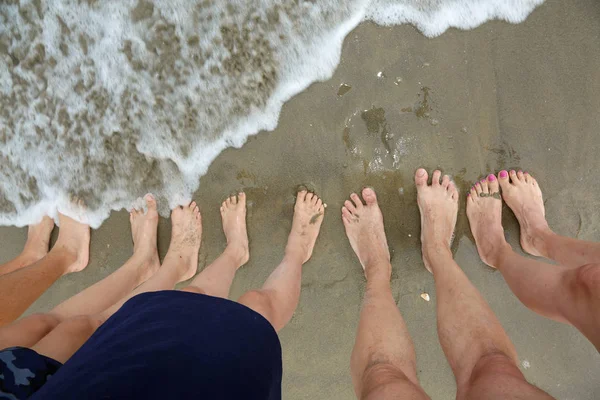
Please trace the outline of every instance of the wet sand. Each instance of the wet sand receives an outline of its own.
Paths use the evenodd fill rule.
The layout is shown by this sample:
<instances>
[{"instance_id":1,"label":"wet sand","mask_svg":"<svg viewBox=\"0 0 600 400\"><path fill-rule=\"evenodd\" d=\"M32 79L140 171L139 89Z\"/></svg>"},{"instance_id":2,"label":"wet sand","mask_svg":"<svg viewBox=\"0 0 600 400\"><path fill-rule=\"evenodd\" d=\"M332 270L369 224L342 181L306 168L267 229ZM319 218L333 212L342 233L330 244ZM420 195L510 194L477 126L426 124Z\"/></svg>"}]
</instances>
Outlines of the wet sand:
<instances>
[{"instance_id":1,"label":"wet sand","mask_svg":"<svg viewBox=\"0 0 600 400\"><path fill-rule=\"evenodd\" d=\"M595 176L600 145L600 3L590 0L567 3L549 0L519 26L493 21L471 31L450 30L436 39L427 39L410 25L390 28L363 23L345 39L341 64L329 81L315 84L285 105L276 131L254 136L242 149L229 149L220 155L203 178L195 198L202 207L205 237L200 258L200 269L216 258L225 245L217 208L225 195L242 187L248 194L251 261L239 272L232 289L233 300L246 290L259 287L280 260L291 223L296 184L312 186L328 204L322 231L312 259L304 268L301 303L291 323L281 333L284 356L284 399L352 399L349 363L364 285L362 270L346 239L339 211L348 194L370 184L377 190L384 215L393 264L392 289L416 346L419 378L425 390L433 399L454 399L455 382L437 339L434 282L420 259L419 218L412 176L417 167L439 168L452 175L463 195L454 249L456 260L493 308L516 346L526 379L559 399L600 399L600 357L592 345L573 328L546 319L525 308L510 291L500 273L483 265L478 257L464 211L464 193L480 177L503 168L523 168L537 177L544 192L549 222L558 233L600 242L600 187ZM46 310L112 272L126 260L132 251L127 213L118 212L92 235L91 263L85 271L62 278L28 312ZM25 240L25 229L1 228L2 262L17 254ZM520 252L518 226L509 208L504 209L504 220L508 241ZM164 258L170 237L169 220L160 220L159 251ZM383 157L380 166L370 165L376 155L390 149L399 158ZM429 303L419 297L424 291L432 297Z\"/></svg>"}]
</instances>

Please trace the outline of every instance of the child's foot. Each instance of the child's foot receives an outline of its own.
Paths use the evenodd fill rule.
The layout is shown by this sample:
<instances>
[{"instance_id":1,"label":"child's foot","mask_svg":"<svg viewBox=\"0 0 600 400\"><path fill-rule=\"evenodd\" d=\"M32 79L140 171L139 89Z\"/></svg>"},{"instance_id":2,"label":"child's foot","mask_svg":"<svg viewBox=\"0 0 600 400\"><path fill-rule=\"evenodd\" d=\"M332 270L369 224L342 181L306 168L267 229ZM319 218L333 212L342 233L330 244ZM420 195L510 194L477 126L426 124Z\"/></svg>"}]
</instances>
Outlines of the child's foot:
<instances>
[{"instance_id":1,"label":"child's foot","mask_svg":"<svg viewBox=\"0 0 600 400\"><path fill-rule=\"evenodd\" d=\"M201 215L195 202L191 202L189 205L176 207L171 213L172 225L172 236L169 250L165 258L163 265L172 265L177 268L180 275L180 282L190 279L196 274L198 265L198 253L201 245L202 225Z\"/></svg>"},{"instance_id":2,"label":"child's foot","mask_svg":"<svg viewBox=\"0 0 600 400\"><path fill-rule=\"evenodd\" d=\"M227 247L225 251L234 257L239 267L247 263L249 259L249 251L248 238L246 226L246 194L242 192L236 196L232 196L223 202L220 210L222 218L223 229L227 239Z\"/></svg>"},{"instance_id":3,"label":"child's foot","mask_svg":"<svg viewBox=\"0 0 600 400\"><path fill-rule=\"evenodd\" d=\"M50 236L54 227L54 221L47 216L44 216L41 222L35 225L30 225L28 228L28 237L22 255L27 259L28 263L27 265L34 263L44 257L49 252L49 246Z\"/></svg>"},{"instance_id":4,"label":"child's foot","mask_svg":"<svg viewBox=\"0 0 600 400\"><path fill-rule=\"evenodd\" d=\"M60 252L66 255L70 260L66 268L65 273L78 272L82 270L88 265L89 257L90 235L90 229L88 225L80 223L71 218L59 213L59 233L57 241L52 249L52 252Z\"/></svg>"},{"instance_id":5,"label":"child's foot","mask_svg":"<svg viewBox=\"0 0 600 400\"><path fill-rule=\"evenodd\" d=\"M134 245L134 254L146 261L141 265L142 271L142 281L146 280L157 271L160 266L159 256L157 250L157 228L159 219L156 201L152 195L148 194L144 198L147 204L147 213L142 210L133 209L130 213L130 220Z\"/></svg>"}]
</instances>

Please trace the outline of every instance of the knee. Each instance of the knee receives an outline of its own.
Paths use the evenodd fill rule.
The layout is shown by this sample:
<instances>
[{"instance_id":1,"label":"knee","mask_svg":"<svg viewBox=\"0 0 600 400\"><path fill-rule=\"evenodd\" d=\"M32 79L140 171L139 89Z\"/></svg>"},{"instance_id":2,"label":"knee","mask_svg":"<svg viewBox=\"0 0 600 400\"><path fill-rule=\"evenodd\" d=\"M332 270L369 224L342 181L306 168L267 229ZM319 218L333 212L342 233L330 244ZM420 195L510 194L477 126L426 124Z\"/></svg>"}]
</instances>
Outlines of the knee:
<instances>
[{"instance_id":1,"label":"knee","mask_svg":"<svg viewBox=\"0 0 600 400\"><path fill-rule=\"evenodd\" d=\"M485 390L491 390L493 386L504 385L509 385L512 380L524 381L524 377L513 359L503 352L493 352L480 358L475 365L467 382L464 385L459 382L459 386L458 390L465 393L472 392L478 388L488 388Z\"/></svg>"},{"instance_id":2,"label":"knee","mask_svg":"<svg viewBox=\"0 0 600 400\"><path fill-rule=\"evenodd\" d=\"M458 385L457 399L504 398L525 398L552 399L547 394L536 387L528 383L512 358L503 352L494 352L484 356L477 362L467 383Z\"/></svg>"},{"instance_id":3,"label":"knee","mask_svg":"<svg viewBox=\"0 0 600 400\"><path fill-rule=\"evenodd\" d=\"M259 313L271 323L277 331L283 327L279 320L278 322L272 304L272 300L268 293L258 290L253 290L248 292L247 292L239 298L238 302L246 306Z\"/></svg>"},{"instance_id":4,"label":"knee","mask_svg":"<svg viewBox=\"0 0 600 400\"><path fill-rule=\"evenodd\" d=\"M61 319L51 314L44 314L40 313L38 314L32 314L31 316L27 317L32 325L29 329L39 331L45 332L49 332L61 323Z\"/></svg>"},{"instance_id":5,"label":"knee","mask_svg":"<svg viewBox=\"0 0 600 400\"><path fill-rule=\"evenodd\" d=\"M378 362L366 368L355 389L359 398L366 400L371 399L396 398L427 399L428 397L418 384L410 380L398 367L386 362Z\"/></svg>"},{"instance_id":6,"label":"knee","mask_svg":"<svg viewBox=\"0 0 600 400\"><path fill-rule=\"evenodd\" d=\"M90 335L93 333L102 325L103 321L101 318L94 316L83 315L79 316L73 317L61 323L64 329L74 334L81 334Z\"/></svg>"}]
</instances>

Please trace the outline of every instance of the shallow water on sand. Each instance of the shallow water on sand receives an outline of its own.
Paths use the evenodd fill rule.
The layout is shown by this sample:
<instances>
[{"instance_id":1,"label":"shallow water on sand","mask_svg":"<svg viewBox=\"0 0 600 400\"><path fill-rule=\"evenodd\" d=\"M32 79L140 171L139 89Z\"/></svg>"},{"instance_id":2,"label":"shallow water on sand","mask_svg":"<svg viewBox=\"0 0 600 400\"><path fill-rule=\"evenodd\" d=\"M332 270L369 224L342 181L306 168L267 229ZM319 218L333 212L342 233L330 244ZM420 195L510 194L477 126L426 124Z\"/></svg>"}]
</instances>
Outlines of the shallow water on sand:
<instances>
[{"instance_id":1,"label":"shallow water on sand","mask_svg":"<svg viewBox=\"0 0 600 400\"><path fill-rule=\"evenodd\" d=\"M541 0L422 0L291 1L263 1L250 5L241 1L216 2L204 1L131 0L115 2L67 0L2 1L0 16L0 225L24 225L37 221L43 214L56 215L57 210L98 227L111 211L129 207L148 191L160 200L163 216L169 208L187 201L213 159L226 147L242 145L250 134L275 128L282 104L314 81L330 77L339 61L342 40L363 19L383 24L412 23L428 36L439 35L449 27L472 28L489 19L498 18L520 23ZM382 157L396 160L384 168L393 168L402 151L382 131ZM427 114L426 105L415 106L415 114ZM373 109L362 118L379 118Z\"/></svg>"}]
</instances>

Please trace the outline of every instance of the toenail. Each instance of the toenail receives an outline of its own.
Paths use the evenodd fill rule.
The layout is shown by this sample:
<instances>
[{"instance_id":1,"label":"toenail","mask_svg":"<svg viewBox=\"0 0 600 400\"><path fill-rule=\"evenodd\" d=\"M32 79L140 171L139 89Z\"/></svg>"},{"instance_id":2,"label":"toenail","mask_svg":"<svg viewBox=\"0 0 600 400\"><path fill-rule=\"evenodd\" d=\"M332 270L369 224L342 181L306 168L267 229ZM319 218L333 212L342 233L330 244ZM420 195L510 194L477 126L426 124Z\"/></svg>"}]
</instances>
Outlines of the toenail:
<instances>
[{"instance_id":1,"label":"toenail","mask_svg":"<svg viewBox=\"0 0 600 400\"><path fill-rule=\"evenodd\" d=\"M500 175L501 178L505 178L508 177L508 172L506 170L502 170L499 175Z\"/></svg>"},{"instance_id":2,"label":"toenail","mask_svg":"<svg viewBox=\"0 0 600 400\"><path fill-rule=\"evenodd\" d=\"M423 168L417 170L417 176L421 177L426 173L425 169L421 169Z\"/></svg>"},{"instance_id":3,"label":"toenail","mask_svg":"<svg viewBox=\"0 0 600 400\"><path fill-rule=\"evenodd\" d=\"M488 176L488 180L491 182L495 181L496 179L495 175L491 174Z\"/></svg>"}]
</instances>

